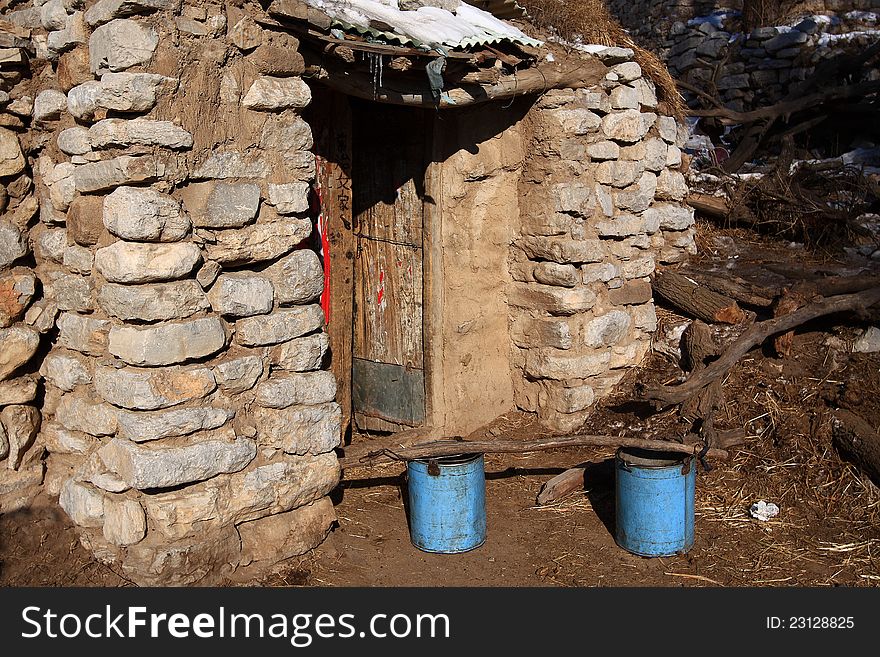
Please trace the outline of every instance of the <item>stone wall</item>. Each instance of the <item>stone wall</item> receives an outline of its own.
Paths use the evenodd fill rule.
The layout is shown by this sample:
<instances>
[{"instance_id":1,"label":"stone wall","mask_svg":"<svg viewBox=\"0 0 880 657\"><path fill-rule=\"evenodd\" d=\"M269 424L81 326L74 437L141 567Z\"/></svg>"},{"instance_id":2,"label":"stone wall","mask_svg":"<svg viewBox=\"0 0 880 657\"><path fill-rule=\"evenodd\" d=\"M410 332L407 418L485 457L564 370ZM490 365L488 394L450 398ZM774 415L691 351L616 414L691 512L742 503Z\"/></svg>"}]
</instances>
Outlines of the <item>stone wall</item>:
<instances>
[{"instance_id":1,"label":"stone wall","mask_svg":"<svg viewBox=\"0 0 880 657\"><path fill-rule=\"evenodd\" d=\"M719 97L725 106L736 111L744 111L779 101L797 85L810 78L819 64L844 52L858 52L880 40L880 15L863 12L845 12L838 16L814 16L785 25L757 28L748 33L739 32L740 24L735 15L722 16L716 21L691 21L687 24L679 22L672 26L661 50L673 76ZM682 94L689 103L698 102L696 94L686 91ZM880 77L875 70L872 80Z\"/></svg>"},{"instance_id":2,"label":"stone wall","mask_svg":"<svg viewBox=\"0 0 880 657\"><path fill-rule=\"evenodd\" d=\"M333 376L324 368L327 343L319 301L324 277L317 252L304 247L313 230L308 193L314 173L311 130L297 114L311 100L295 38L263 30L234 4L179 5L166 0L50 1L7 14L33 48L32 81L8 89L7 121L30 129L29 163L33 167L36 197L27 197L30 181L13 132L2 131L8 207L0 225L4 322L3 353L15 358L0 374L31 373L2 384L3 425L17 477L40 477L42 464L29 465L39 446L25 453L41 417L33 406L34 366L21 365L37 350L41 331L49 333L40 365L43 422L39 440L48 448L46 487L81 530L83 544L137 584L215 583L233 572L256 572L321 542L335 518L328 494L338 483L339 412ZM8 266L28 263L28 236L38 283L28 271ZM20 318L36 286L39 300Z\"/></svg>"},{"instance_id":3,"label":"stone wall","mask_svg":"<svg viewBox=\"0 0 880 657\"><path fill-rule=\"evenodd\" d=\"M28 85L31 73L27 62L33 53L29 30L10 23L0 34L0 177L0 513L10 513L27 507L39 491L44 476L43 443L38 437L41 420L38 397L40 393L38 369L40 355L46 347L45 335L54 325L56 308L40 300L40 285L34 273L30 231L38 206L29 159L25 155L32 145L26 127L34 108L34 97L17 91Z\"/></svg>"},{"instance_id":4,"label":"stone wall","mask_svg":"<svg viewBox=\"0 0 880 657\"><path fill-rule=\"evenodd\" d=\"M673 118L657 114L656 90L631 58L632 51L616 48L597 53L611 68L601 88L551 91L542 97L530 115L532 138L519 187L520 209L511 256L512 288L508 299L511 310L515 396L518 407L536 413L545 425L560 431L574 431L582 425L593 402L609 392L628 368L640 362L648 350L656 319L649 276L657 263L678 262L695 252L693 211L682 202L688 191L680 169L682 134Z\"/></svg>"}]
</instances>

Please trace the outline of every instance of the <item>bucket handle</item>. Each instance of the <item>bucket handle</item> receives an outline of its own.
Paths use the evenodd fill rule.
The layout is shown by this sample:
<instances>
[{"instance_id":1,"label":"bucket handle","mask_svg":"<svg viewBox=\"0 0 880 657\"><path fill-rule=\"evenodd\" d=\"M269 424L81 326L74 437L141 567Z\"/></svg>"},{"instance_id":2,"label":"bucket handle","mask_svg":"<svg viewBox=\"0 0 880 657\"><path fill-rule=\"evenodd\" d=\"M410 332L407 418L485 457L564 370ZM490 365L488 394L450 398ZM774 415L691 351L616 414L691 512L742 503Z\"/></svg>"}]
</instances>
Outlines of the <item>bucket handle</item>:
<instances>
[{"instance_id":1,"label":"bucket handle","mask_svg":"<svg viewBox=\"0 0 880 657\"><path fill-rule=\"evenodd\" d=\"M435 477L440 476L440 468L438 463L436 459L429 459L427 463L427 471L428 475Z\"/></svg>"}]
</instances>

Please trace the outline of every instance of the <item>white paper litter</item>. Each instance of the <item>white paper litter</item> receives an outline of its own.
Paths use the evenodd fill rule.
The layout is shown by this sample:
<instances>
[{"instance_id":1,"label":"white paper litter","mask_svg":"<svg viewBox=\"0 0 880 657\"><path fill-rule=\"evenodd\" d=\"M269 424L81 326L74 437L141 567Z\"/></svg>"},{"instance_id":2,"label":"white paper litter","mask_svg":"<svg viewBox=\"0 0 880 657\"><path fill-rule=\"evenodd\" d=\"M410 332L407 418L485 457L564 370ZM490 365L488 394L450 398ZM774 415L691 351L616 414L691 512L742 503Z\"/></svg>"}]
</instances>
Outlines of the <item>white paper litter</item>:
<instances>
[{"instance_id":1,"label":"white paper litter","mask_svg":"<svg viewBox=\"0 0 880 657\"><path fill-rule=\"evenodd\" d=\"M780 508L774 503L768 503L761 499L760 501L752 505L749 510L751 516L761 521L768 521L769 519L778 515Z\"/></svg>"}]
</instances>

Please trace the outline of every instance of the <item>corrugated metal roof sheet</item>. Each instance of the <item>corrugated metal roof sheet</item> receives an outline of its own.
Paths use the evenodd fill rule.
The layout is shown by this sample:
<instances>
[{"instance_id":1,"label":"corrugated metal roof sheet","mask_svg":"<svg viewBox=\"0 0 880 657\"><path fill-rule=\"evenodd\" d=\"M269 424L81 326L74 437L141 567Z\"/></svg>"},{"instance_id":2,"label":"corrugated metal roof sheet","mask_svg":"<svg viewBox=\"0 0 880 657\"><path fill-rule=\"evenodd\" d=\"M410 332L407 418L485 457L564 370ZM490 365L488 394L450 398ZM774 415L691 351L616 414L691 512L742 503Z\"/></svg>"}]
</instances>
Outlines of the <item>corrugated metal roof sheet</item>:
<instances>
[{"instance_id":1,"label":"corrugated metal roof sheet","mask_svg":"<svg viewBox=\"0 0 880 657\"><path fill-rule=\"evenodd\" d=\"M461 48L466 49L481 45L509 42L538 47L543 43L529 37L517 28L472 5L461 1L452 11L432 6L422 6L415 10L400 10L396 0L304 0L307 4L327 14L333 21L335 26L387 42L431 48L442 47L449 49Z\"/></svg>"}]
</instances>

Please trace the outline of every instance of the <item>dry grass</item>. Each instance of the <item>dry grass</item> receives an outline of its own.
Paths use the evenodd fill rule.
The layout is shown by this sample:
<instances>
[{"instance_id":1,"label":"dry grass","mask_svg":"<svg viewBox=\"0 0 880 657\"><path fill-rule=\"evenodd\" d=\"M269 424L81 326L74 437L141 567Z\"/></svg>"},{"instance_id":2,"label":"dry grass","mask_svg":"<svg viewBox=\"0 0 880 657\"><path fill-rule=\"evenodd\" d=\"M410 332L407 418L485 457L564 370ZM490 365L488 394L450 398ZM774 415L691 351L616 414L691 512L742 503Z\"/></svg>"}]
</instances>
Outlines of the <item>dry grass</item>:
<instances>
[{"instance_id":1,"label":"dry grass","mask_svg":"<svg viewBox=\"0 0 880 657\"><path fill-rule=\"evenodd\" d=\"M566 40L572 41L579 39L586 43L632 48L635 53L635 60L657 87L659 100L666 104L670 114L682 121L686 107L674 81L664 63L653 53L639 46L612 16L602 0L579 0L575 2L563 0L521 0L520 4L525 8L531 21L538 26L555 32Z\"/></svg>"}]
</instances>

